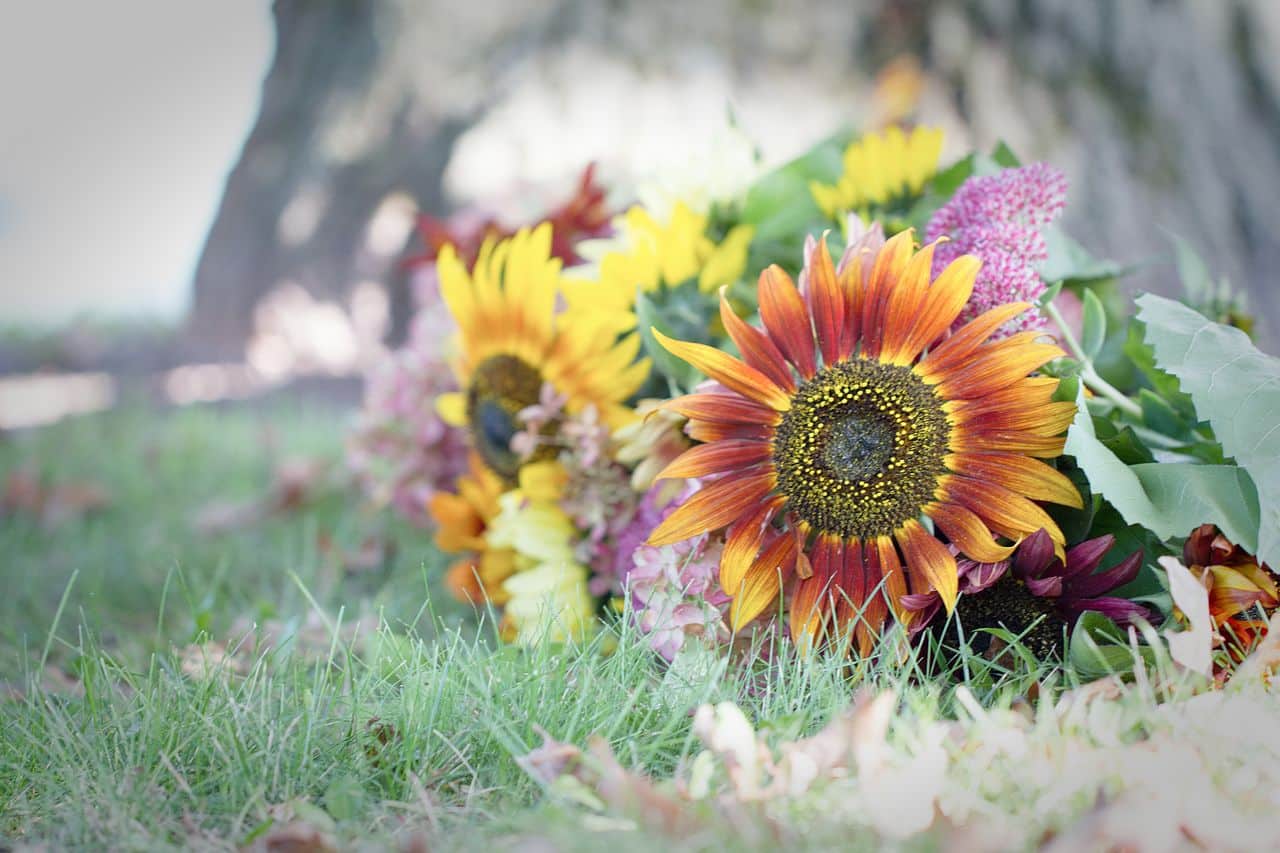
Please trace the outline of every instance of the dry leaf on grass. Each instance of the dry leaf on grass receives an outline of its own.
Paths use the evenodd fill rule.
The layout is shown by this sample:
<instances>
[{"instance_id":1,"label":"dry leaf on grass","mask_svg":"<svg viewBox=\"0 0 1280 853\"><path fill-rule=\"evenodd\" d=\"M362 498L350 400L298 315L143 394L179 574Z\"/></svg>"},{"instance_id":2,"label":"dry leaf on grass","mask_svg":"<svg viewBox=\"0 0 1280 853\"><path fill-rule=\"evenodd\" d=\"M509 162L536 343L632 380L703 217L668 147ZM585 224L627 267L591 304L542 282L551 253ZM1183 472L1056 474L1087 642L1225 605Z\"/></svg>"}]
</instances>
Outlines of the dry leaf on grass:
<instances>
[{"instance_id":1,"label":"dry leaf on grass","mask_svg":"<svg viewBox=\"0 0 1280 853\"><path fill-rule=\"evenodd\" d=\"M302 821L293 821L271 829L242 849L243 853L336 853L339 848L335 839L329 834Z\"/></svg>"},{"instance_id":2,"label":"dry leaf on grass","mask_svg":"<svg viewBox=\"0 0 1280 853\"><path fill-rule=\"evenodd\" d=\"M62 524L103 509L110 504L109 494L102 485L89 481L70 481L54 484L45 483L37 473L29 469L21 469L12 472L7 478L0 499L0 515L25 515L35 519L46 529L52 529Z\"/></svg>"},{"instance_id":3,"label":"dry leaf on grass","mask_svg":"<svg viewBox=\"0 0 1280 853\"><path fill-rule=\"evenodd\" d=\"M1165 635L1172 659L1177 663L1193 671L1206 676L1212 676L1212 652L1215 636L1213 621L1209 608L1208 592L1202 583L1177 558L1161 556L1158 561L1166 570L1169 579L1171 596L1174 604L1185 616L1190 624L1190 630L1177 633L1166 631Z\"/></svg>"},{"instance_id":4,"label":"dry leaf on grass","mask_svg":"<svg viewBox=\"0 0 1280 853\"><path fill-rule=\"evenodd\" d=\"M240 501L223 500L211 502L197 511L192 522L194 529L205 535L215 536L253 525L269 518L294 511L310 503L320 496L328 484L329 463L325 460L300 458L282 461L274 470L272 482L263 495Z\"/></svg>"}]
</instances>

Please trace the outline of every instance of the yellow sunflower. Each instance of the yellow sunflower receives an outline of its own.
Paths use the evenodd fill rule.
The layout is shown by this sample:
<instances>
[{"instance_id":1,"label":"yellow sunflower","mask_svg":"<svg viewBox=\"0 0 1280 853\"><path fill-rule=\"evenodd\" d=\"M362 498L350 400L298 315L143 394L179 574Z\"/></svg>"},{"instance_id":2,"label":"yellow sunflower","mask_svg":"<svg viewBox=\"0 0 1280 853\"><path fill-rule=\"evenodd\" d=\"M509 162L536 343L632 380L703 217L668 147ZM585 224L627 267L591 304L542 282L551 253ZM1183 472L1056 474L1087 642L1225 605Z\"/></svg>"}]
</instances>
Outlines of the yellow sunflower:
<instances>
[{"instance_id":1,"label":"yellow sunflower","mask_svg":"<svg viewBox=\"0 0 1280 853\"><path fill-rule=\"evenodd\" d=\"M480 604L487 600L497 605L504 604L508 597L502 583L515 571L515 553L509 548L492 547L486 540L485 533L500 511L499 500L504 488L502 480L487 467L474 451L469 458L469 471L458 478L456 494L437 492L430 500L428 509L437 526L435 542L444 553L465 555L450 566L445 575L445 587L459 600Z\"/></svg>"},{"instance_id":2,"label":"yellow sunflower","mask_svg":"<svg viewBox=\"0 0 1280 853\"><path fill-rule=\"evenodd\" d=\"M942 129L916 127L908 134L895 125L881 133L867 133L849 145L843 154L843 173L834 185L810 182L810 189L815 201L826 216L832 218L851 211L865 211L873 206L882 206L911 195L919 194L928 180L936 172L943 141Z\"/></svg>"},{"instance_id":3,"label":"yellow sunflower","mask_svg":"<svg viewBox=\"0 0 1280 853\"><path fill-rule=\"evenodd\" d=\"M592 404L613 429L630 421L634 414L624 403L638 388L649 372L648 360L637 360L641 340L634 334L618 339L617 330L596 322L588 314L556 314L561 282L561 261L551 256L552 227L546 223L532 230L524 229L508 240L485 242L471 274L450 246L443 249L437 262L441 293L459 328L455 370L461 391L443 395L436 402L441 415L452 424L468 428L475 448L486 465L507 484L516 483L522 462L509 445L519 427L518 412L538 402L544 382L566 399L566 410L573 414Z\"/></svg>"},{"instance_id":4,"label":"yellow sunflower","mask_svg":"<svg viewBox=\"0 0 1280 853\"><path fill-rule=\"evenodd\" d=\"M657 336L664 346L720 383L724 389L687 395L666 405L690 419L690 435L701 442L665 468L662 476L714 478L654 530L648 543L660 546L724 527L729 529L719 569L722 588L733 597L730 620L736 630L767 608L791 581L790 619L793 636L815 640L827 631L845 635L852 624L865 654L888 616L885 597L899 610L902 595L936 590L949 612L957 599L957 558L922 524L923 517L972 560L995 562L1009 557L1013 546L998 543L993 533L1015 542L1043 527L1061 549L1064 535L1035 499L1079 506L1082 498L1067 478L1037 458L1058 457L1076 406L1052 401L1057 379L1027 375L1063 352L1029 332L990 342L991 333L1030 306L1024 302L993 308L947 337L948 330L971 294L979 260L962 255L932 280L933 245L916 252L909 230L886 242L868 269L855 257L835 268L823 242L807 253L805 296L777 265L763 271L758 288L763 331L736 317L722 295L721 317L743 360L708 346Z\"/></svg>"},{"instance_id":5,"label":"yellow sunflower","mask_svg":"<svg viewBox=\"0 0 1280 853\"><path fill-rule=\"evenodd\" d=\"M634 206L616 221L618 237L606 243L611 247L600 257L597 279L566 280L564 290L570 311L584 314L620 333L636 327L634 308L637 291L652 292L663 286L676 286L692 280L697 282L701 291L709 293L740 278L746 267L748 250L755 228L745 225L734 226L718 244L707 235L709 218L678 202L665 222L657 220L642 206Z\"/></svg>"}]
</instances>

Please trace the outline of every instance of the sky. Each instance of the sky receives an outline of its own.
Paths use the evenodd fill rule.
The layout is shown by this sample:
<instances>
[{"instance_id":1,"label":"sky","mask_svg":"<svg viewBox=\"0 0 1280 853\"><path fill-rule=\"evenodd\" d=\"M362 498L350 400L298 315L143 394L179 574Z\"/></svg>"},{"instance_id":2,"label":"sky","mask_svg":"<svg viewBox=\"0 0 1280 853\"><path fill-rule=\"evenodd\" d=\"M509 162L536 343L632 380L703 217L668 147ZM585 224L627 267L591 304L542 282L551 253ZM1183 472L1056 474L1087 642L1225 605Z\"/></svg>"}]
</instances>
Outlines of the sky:
<instances>
[{"instance_id":1,"label":"sky","mask_svg":"<svg viewBox=\"0 0 1280 853\"><path fill-rule=\"evenodd\" d=\"M192 271L221 195L222 186L256 114L261 82L271 59L273 36L268 0L221 0L215 3L183 3L170 0L117 0L107 3L42 0L36 3L8 4L0 22L0 325L57 325L80 316L177 318L188 304Z\"/></svg>"}]
</instances>

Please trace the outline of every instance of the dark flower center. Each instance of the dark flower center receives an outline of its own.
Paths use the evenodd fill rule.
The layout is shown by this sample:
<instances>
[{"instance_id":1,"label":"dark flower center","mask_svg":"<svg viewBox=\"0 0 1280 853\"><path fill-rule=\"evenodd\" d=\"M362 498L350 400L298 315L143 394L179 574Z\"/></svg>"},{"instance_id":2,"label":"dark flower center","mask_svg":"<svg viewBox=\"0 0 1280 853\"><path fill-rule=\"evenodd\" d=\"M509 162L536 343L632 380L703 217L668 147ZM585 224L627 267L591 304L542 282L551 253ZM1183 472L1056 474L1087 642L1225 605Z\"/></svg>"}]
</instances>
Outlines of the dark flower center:
<instances>
[{"instance_id":1,"label":"dark flower center","mask_svg":"<svg viewBox=\"0 0 1280 853\"><path fill-rule=\"evenodd\" d=\"M1059 615L1051 599L1033 595L1023 583L1009 573L991 586L979 593L961 596L956 607L956 618L963 627L967 643L977 654L987 654L994 637L981 629L1004 627L1041 660L1060 656L1067 622ZM953 625L949 633L955 630Z\"/></svg>"},{"instance_id":2,"label":"dark flower center","mask_svg":"<svg viewBox=\"0 0 1280 853\"><path fill-rule=\"evenodd\" d=\"M923 507L932 501L939 479L946 471L943 460L948 451L951 429L939 398L910 368L857 358L826 366L798 389L775 434L773 453L779 491L787 497L789 507L815 530L863 540L894 533L906 520L918 517Z\"/></svg>"},{"instance_id":3,"label":"dark flower center","mask_svg":"<svg viewBox=\"0 0 1280 853\"><path fill-rule=\"evenodd\" d=\"M522 460L511 448L511 440L521 427L518 415L520 411L538 402L543 379L536 369L514 356L500 355L487 358L474 371L466 396L468 422L476 449L489 468L510 484L517 480Z\"/></svg>"}]
</instances>

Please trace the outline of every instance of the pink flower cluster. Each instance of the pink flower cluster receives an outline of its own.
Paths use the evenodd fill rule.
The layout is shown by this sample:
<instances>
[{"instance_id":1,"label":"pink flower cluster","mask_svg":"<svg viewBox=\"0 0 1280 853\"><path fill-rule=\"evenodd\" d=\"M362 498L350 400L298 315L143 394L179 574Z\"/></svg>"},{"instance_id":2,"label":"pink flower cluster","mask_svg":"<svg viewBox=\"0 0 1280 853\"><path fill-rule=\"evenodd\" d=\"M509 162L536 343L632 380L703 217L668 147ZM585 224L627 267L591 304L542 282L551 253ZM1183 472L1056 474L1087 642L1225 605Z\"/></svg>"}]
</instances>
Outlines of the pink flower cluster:
<instances>
[{"instance_id":1,"label":"pink flower cluster","mask_svg":"<svg viewBox=\"0 0 1280 853\"><path fill-rule=\"evenodd\" d=\"M453 323L430 279L418 292L422 305L415 316L408 343L402 349L388 354L367 375L363 408L348 442L347 463L368 495L379 505L389 504L411 522L421 526L430 525L426 502L438 491L452 489L458 476L466 469L467 445L464 432L445 423L436 412L435 397L458 388L441 346L452 335Z\"/></svg>"},{"instance_id":2,"label":"pink flower cluster","mask_svg":"<svg viewBox=\"0 0 1280 853\"><path fill-rule=\"evenodd\" d=\"M597 410L591 405L573 416L563 411L564 399L549 385L543 385L538 403L521 411L518 416L524 428L512 438L512 449L527 459L550 442L558 449L557 458L568 476L559 504L583 535L575 547L575 555L582 563L595 567L588 585L593 596L621 592L621 578L630 564L630 554L637 543L620 541L634 520L640 496L631 488L629 471L615 460L611 451L612 437L608 426L600 420Z\"/></svg>"},{"instance_id":3,"label":"pink flower cluster","mask_svg":"<svg viewBox=\"0 0 1280 853\"><path fill-rule=\"evenodd\" d=\"M619 536L619 553L631 553L631 566L623 580L630 596L635 627L647 637L651 647L668 661L673 660L689 638L697 636L715 643L723 632L723 614L731 599L721 589L718 582L719 565L723 542L706 534L671 545L656 547L643 544L649 533L696 489L692 485L674 499L661 504L664 485L660 483L647 493L626 536ZM636 543L624 550L625 542Z\"/></svg>"},{"instance_id":4,"label":"pink flower cluster","mask_svg":"<svg viewBox=\"0 0 1280 853\"><path fill-rule=\"evenodd\" d=\"M956 321L958 327L991 308L1016 301L1035 302L1045 290L1037 268L1048 258L1042 229L1053 221L1065 207L1067 184L1064 174L1046 163L1038 163L985 176L971 177L962 184L950 201L935 212L926 229L927 242L946 236L950 240L938 246L934 258L935 275L961 254L974 254L983 261L971 299ZM1047 328L1045 319L1037 312L1029 311L1003 326L997 337L1024 330Z\"/></svg>"}]
</instances>

